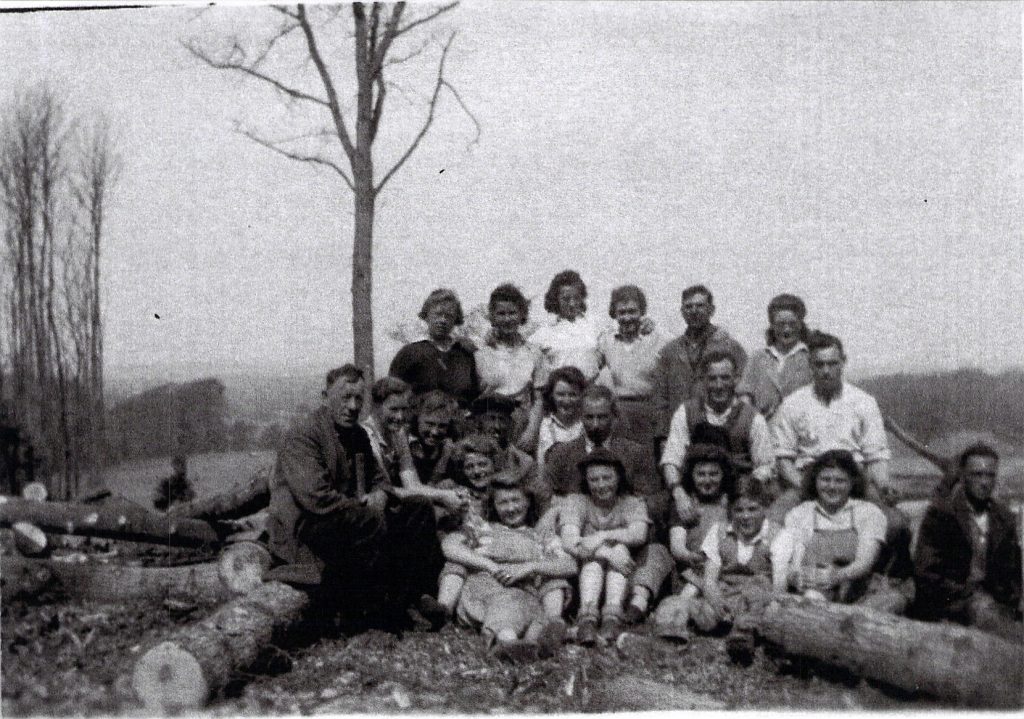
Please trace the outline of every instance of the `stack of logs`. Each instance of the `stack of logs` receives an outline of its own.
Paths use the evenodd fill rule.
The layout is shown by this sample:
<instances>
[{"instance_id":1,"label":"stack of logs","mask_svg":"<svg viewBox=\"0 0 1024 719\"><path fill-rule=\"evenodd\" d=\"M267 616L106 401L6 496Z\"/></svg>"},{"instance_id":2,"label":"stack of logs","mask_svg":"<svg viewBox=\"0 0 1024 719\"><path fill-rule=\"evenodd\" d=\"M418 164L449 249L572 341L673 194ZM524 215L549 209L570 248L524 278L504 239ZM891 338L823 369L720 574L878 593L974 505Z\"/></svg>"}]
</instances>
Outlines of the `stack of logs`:
<instances>
[{"instance_id":1,"label":"stack of logs","mask_svg":"<svg viewBox=\"0 0 1024 719\"><path fill-rule=\"evenodd\" d=\"M55 583L73 597L111 601L135 597L164 598L176 595L223 602L209 617L182 627L140 653L131 670L131 685L148 711L161 714L200 709L233 678L253 664L272 641L301 620L309 602L307 593L280 582L263 580L271 558L264 546L251 540L228 542L221 524L265 509L270 498L265 471L231 492L177 506L165 515L117 502L100 505L47 502L34 498L0 497L0 526L13 529L21 556L3 556L0 577L4 599L34 594ZM840 666L869 679L968 706L1019 707L1024 703L1024 647L965 627L920 622L855 607L812 602L794 597L778 601L756 622L760 637L791 655L808 657ZM51 535L82 535L182 547L220 547L219 561L176 567L136 567L46 559Z\"/></svg>"}]
</instances>

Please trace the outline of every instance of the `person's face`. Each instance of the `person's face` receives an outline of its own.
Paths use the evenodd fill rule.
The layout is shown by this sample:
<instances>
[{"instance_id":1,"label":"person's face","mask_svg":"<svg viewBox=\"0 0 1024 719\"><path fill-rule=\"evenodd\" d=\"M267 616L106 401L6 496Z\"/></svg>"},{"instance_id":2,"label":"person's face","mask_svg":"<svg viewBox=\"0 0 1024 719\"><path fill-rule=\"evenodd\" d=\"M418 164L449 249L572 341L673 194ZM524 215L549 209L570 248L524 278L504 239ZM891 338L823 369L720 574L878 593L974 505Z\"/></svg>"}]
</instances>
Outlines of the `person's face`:
<instances>
[{"instance_id":1,"label":"person's face","mask_svg":"<svg viewBox=\"0 0 1024 719\"><path fill-rule=\"evenodd\" d=\"M578 317L583 314L585 305L582 290L578 285L564 285L559 289L558 296L558 315L568 320L574 320Z\"/></svg>"},{"instance_id":2,"label":"person's face","mask_svg":"<svg viewBox=\"0 0 1024 719\"><path fill-rule=\"evenodd\" d=\"M962 471L962 478L965 483L965 490L969 497L983 503L990 500L996 483L998 467L998 463L995 458L979 455L973 455L968 457Z\"/></svg>"},{"instance_id":3,"label":"person's face","mask_svg":"<svg viewBox=\"0 0 1024 719\"><path fill-rule=\"evenodd\" d=\"M707 403L720 412L733 401L735 395L736 379L733 363L726 359L719 362L710 363L705 374L705 391Z\"/></svg>"},{"instance_id":4,"label":"person's face","mask_svg":"<svg viewBox=\"0 0 1024 719\"><path fill-rule=\"evenodd\" d=\"M771 317L770 324L776 347L783 351L788 351L799 341L802 322L796 313L790 310L776 310Z\"/></svg>"},{"instance_id":5,"label":"person's face","mask_svg":"<svg viewBox=\"0 0 1024 719\"><path fill-rule=\"evenodd\" d=\"M695 491L698 499L713 499L719 496L724 478L724 474L721 465L716 462L698 462L694 467L692 474Z\"/></svg>"},{"instance_id":6,"label":"person's face","mask_svg":"<svg viewBox=\"0 0 1024 719\"><path fill-rule=\"evenodd\" d=\"M520 309L516 303L507 301L498 301L491 306L489 312L489 317L492 327L499 335L506 336L512 335L518 331L522 322L522 317Z\"/></svg>"},{"instance_id":7,"label":"person's face","mask_svg":"<svg viewBox=\"0 0 1024 719\"><path fill-rule=\"evenodd\" d=\"M619 329L621 334L629 337L639 334L640 322L643 315L640 307L640 303L632 299L617 302L615 309L615 318L618 323Z\"/></svg>"},{"instance_id":8,"label":"person's face","mask_svg":"<svg viewBox=\"0 0 1024 719\"><path fill-rule=\"evenodd\" d=\"M503 489L496 489L493 500L495 510L501 523L508 527L520 527L525 523L529 507L529 501L523 490L516 488Z\"/></svg>"},{"instance_id":9,"label":"person's face","mask_svg":"<svg viewBox=\"0 0 1024 719\"><path fill-rule=\"evenodd\" d=\"M828 512L833 512L842 508L850 498L853 486L853 479L845 470L834 467L827 467L820 470L815 480L815 485L819 504Z\"/></svg>"},{"instance_id":10,"label":"person's face","mask_svg":"<svg viewBox=\"0 0 1024 719\"><path fill-rule=\"evenodd\" d=\"M830 346L815 351L810 358L813 384L816 391L822 394L834 394L840 390L842 383L842 376L845 360L838 347Z\"/></svg>"},{"instance_id":11,"label":"person's face","mask_svg":"<svg viewBox=\"0 0 1024 719\"><path fill-rule=\"evenodd\" d=\"M326 398L334 420L339 426L347 428L353 427L357 422L364 403L365 384L363 380L351 382L342 377L335 381L326 391Z\"/></svg>"},{"instance_id":12,"label":"person's face","mask_svg":"<svg viewBox=\"0 0 1024 719\"><path fill-rule=\"evenodd\" d=\"M698 330L702 329L708 325L714 313L714 306L709 298L702 293L696 293L688 297L682 301L681 309L682 315L688 327L694 330Z\"/></svg>"},{"instance_id":13,"label":"person's face","mask_svg":"<svg viewBox=\"0 0 1024 719\"><path fill-rule=\"evenodd\" d=\"M582 401L581 407L582 421L587 437L596 444L601 444L610 436L614 417L610 403L604 399L596 398L589 398Z\"/></svg>"},{"instance_id":14,"label":"person's face","mask_svg":"<svg viewBox=\"0 0 1024 719\"><path fill-rule=\"evenodd\" d=\"M730 516L734 527L741 537L748 540L753 538L760 530L764 522L766 511L765 507L751 498L741 497L734 502L730 510Z\"/></svg>"},{"instance_id":15,"label":"person's face","mask_svg":"<svg viewBox=\"0 0 1024 719\"><path fill-rule=\"evenodd\" d=\"M395 432L404 429L408 429L410 422L411 397L409 391L404 393L391 395L382 402L379 409L379 417L386 431Z\"/></svg>"},{"instance_id":16,"label":"person's face","mask_svg":"<svg viewBox=\"0 0 1024 719\"><path fill-rule=\"evenodd\" d=\"M552 397L556 412L559 416L565 418L575 416L579 408L580 400L580 391L573 385L567 382L559 380L555 385L552 392Z\"/></svg>"},{"instance_id":17,"label":"person's face","mask_svg":"<svg viewBox=\"0 0 1024 719\"><path fill-rule=\"evenodd\" d=\"M454 302L448 301L433 304L426 314L426 321L430 338L437 341L443 341L449 339L458 315L457 307Z\"/></svg>"},{"instance_id":18,"label":"person's face","mask_svg":"<svg viewBox=\"0 0 1024 719\"><path fill-rule=\"evenodd\" d=\"M618 482L618 475L614 467L605 465L589 465L586 471L586 480L590 495L594 502L605 505L613 504L617 496Z\"/></svg>"},{"instance_id":19,"label":"person's face","mask_svg":"<svg viewBox=\"0 0 1024 719\"><path fill-rule=\"evenodd\" d=\"M495 412L488 412L478 417L478 426L481 433L491 436L497 441L500 446L504 448L508 445L512 422L511 417L503 413Z\"/></svg>"},{"instance_id":20,"label":"person's face","mask_svg":"<svg viewBox=\"0 0 1024 719\"><path fill-rule=\"evenodd\" d=\"M430 447L435 447L442 444L448 433L448 417L446 413L437 412L420 415L418 422L418 432L420 437L424 444Z\"/></svg>"},{"instance_id":21,"label":"person's face","mask_svg":"<svg viewBox=\"0 0 1024 719\"><path fill-rule=\"evenodd\" d=\"M494 472L494 464L490 457L486 455L473 452L467 452L463 464L463 472L466 478L473 487L477 489L484 489L489 485L489 481Z\"/></svg>"}]
</instances>

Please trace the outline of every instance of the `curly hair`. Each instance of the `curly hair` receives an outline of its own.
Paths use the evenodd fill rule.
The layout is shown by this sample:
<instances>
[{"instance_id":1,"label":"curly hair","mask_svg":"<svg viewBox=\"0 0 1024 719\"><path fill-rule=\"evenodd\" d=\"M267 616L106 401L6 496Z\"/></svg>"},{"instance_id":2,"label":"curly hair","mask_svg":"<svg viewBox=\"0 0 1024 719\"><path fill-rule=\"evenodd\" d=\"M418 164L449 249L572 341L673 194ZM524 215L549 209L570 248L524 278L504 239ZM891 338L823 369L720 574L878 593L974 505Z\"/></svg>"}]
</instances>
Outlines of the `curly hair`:
<instances>
[{"instance_id":1,"label":"curly hair","mask_svg":"<svg viewBox=\"0 0 1024 719\"><path fill-rule=\"evenodd\" d=\"M442 413L447 419L450 437L459 411L459 405L455 399L442 390L432 390L421 395L416 399L414 411L415 415L412 425L414 431L417 435L419 431L419 418L424 415Z\"/></svg>"},{"instance_id":2,"label":"curly hair","mask_svg":"<svg viewBox=\"0 0 1024 719\"><path fill-rule=\"evenodd\" d=\"M587 479L587 469L592 466L606 466L611 467L615 470L618 480L615 494L619 496L630 493L630 489L623 462L615 453L603 448L597 448L577 463L577 468L581 481L580 493L590 496L590 488Z\"/></svg>"},{"instance_id":3,"label":"curly hair","mask_svg":"<svg viewBox=\"0 0 1024 719\"><path fill-rule=\"evenodd\" d=\"M325 390L330 388L338 379L342 378L349 383L354 383L364 380L365 376L364 371L353 363L346 363L340 367L334 368L327 372L325 378Z\"/></svg>"},{"instance_id":4,"label":"curly hair","mask_svg":"<svg viewBox=\"0 0 1024 719\"><path fill-rule=\"evenodd\" d=\"M488 305L488 310L493 311L496 304L500 302L505 302L515 304L520 314L520 325L524 324L528 321L530 302L516 285L509 283L503 283L494 289L490 295Z\"/></svg>"},{"instance_id":5,"label":"curly hair","mask_svg":"<svg viewBox=\"0 0 1024 719\"><path fill-rule=\"evenodd\" d=\"M817 492L816 481L820 473L827 468L839 469L849 476L852 481L850 498L861 498L865 495L867 484L866 478L850 451L837 449L824 452L805 470L802 485L802 494L805 500L816 500L818 496Z\"/></svg>"},{"instance_id":6,"label":"curly hair","mask_svg":"<svg viewBox=\"0 0 1024 719\"><path fill-rule=\"evenodd\" d=\"M804 321L806 314L806 305L800 297L786 293L775 296L769 303L767 309L769 325L765 332L766 344L770 346L775 343L774 331L771 326L775 313L782 311L792 311L800 321L801 325L799 339L807 343L810 332Z\"/></svg>"},{"instance_id":7,"label":"curly hair","mask_svg":"<svg viewBox=\"0 0 1024 719\"><path fill-rule=\"evenodd\" d=\"M811 357L815 352L834 347L838 350L841 357L846 357L842 341L836 336L820 331L814 331L809 334L806 343Z\"/></svg>"},{"instance_id":8,"label":"curly hair","mask_svg":"<svg viewBox=\"0 0 1024 719\"><path fill-rule=\"evenodd\" d=\"M411 386L406 382L399 378L391 376L384 376L373 383L371 390L371 396L372 400L375 405L380 405L391 396L401 395L411 391Z\"/></svg>"},{"instance_id":9,"label":"curly hair","mask_svg":"<svg viewBox=\"0 0 1024 719\"><path fill-rule=\"evenodd\" d=\"M540 516L540 501L535 491L521 478L508 471L502 471L493 476L488 492L485 505L485 520L498 523L499 519L495 504L495 496L500 491L520 491L526 498L529 504L524 522L524 525L532 527L536 524Z\"/></svg>"},{"instance_id":10,"label":"curly hair","mask_svg":"<svg viewBox=\"0 0 1024 719\"><path fill-rule=\"evenodd\" d=\"M432 291L425 300L418 315L420 319L425 320L430 310L437 305L448 302L453 303L456 309L454 323L457 327L464 323L464 315L460 300L454 291L446 288L440 288Z\"/></svg>"},{"instance_id":11,"label":"curly hair","mask_svg":"<svg viewBox=\"0 0 1024 719\"><path fill-rule=\"evenodd\" d=\"M682 473L682 487L687 494L692 497L696 497L696 490L693 475L697 465L703 463L713 463L719 465L722 471L722 479L719 489L718 497L725 496L731 498L734 492L735 482L735 474L733 466L728 454L721 446L710 444L692 444L688 448L684 458Z\"/></svg>"},{"instance_id":12,"label":"curly hair","mask_svg":"<svg viewBox=\"0 0 1024 719\"><path fill-rule=\"evenodd\" d=\"M563 381L573 386L582 394L586 388L587 384L586 378L580 370L574 366L563 366L551 372L545 385L542 391L543 408L548 413L554 413L555 407L553 396L555 387L559 381Z\"/></svg>"},{"instance_id":13,"label":"curly hair","mask_svg":"<svg viewBox=\"0 0 1024 719\"><path fill-rule=\"evenodd\" d=\"M571 270L565 270L555 275L551 281L544 297L544 309L548 312L554 314L558 314L559 304L559 295L562 288L568 286L576 286L580 289L584 312L586 311L586 306L587 288L578 272Z\"/></svg>"},{"instance_id":14,"label":"curly hair","mask_svg":"<svg viewBox=\"0 0 1024 719\"><path fill-rule=\"evenodd\" d=\"M764 482L760 481L749 474L744 474L736 479L733 492L728 501L730 509L735 503L741 499L748 499L756 502L763 507L768 507L772 503L773 499Z\"/></svg>"},{"instance_id":15,"label":"curly hair","mask_svg":"<svg viewBox=\"0 0 1024 719\"><path fill-rule=\"evenodd\" d=\"M609 315L612 319L616 318L616 308L619 303L629 301L635 301L639 308L641 315L647 314L647 301L644 293L637 285L623 285L612 290L609 305Z\"/></svg>"},{"instance_id":16,"label":"curly hair","mask_svg":"<svg viewBox=\"0 0 1024 719\"><path fill-rule=\"evenodd\" d=\"M486 457L491 461L494 473L504 471L506 454L492 436L479 433L473 433L456 442L454 446L453 459L456 472L460 483L466 483L465 468L466 457L470 454L478 454Z\"/></svg>"}]
</instances>

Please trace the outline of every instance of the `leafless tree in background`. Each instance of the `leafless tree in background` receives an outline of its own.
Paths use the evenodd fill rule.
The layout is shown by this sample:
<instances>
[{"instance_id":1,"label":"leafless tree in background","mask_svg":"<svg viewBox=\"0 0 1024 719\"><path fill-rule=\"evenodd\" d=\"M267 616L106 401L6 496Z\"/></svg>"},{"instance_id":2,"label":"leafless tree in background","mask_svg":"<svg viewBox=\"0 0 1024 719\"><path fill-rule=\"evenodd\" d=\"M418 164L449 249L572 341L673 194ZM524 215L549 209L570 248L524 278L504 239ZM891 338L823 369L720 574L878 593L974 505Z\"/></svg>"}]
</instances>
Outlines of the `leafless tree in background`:
<instances>
[{"instance_id":1,"label":"leafless tree in background","mask_svg":"<svg viewBox=\"0 0 1024 719\"><path fill-rule=\"evenodd\" d=\"M240 131L255 142L290 159L332 170L354 195L354 231L351 284L355 362L372 372L374 359L372 301L372 257L376 197L417 148L431 126L443 90L447 90L473 122L478 137L480 128L445 75L445 62L455 36L453 31L442 42L430 36L409 44L418 29L455 8L457 2L435 7L421 6L413 17L403 1L392 5L356 2L351 5L351 24L336 21L347 14L343 6L273 7L280 20L275 32L252 44L235 37L211 47L193 39L184 44L196 58L213 68L230 71L275 89L291 102L311 110L306 119L316 124L312 131L280 140L244 127ZM399 89L387 77L393 69L426 53L432 45L440 48L436 74L422 124L393 164L378 175L373 154L389 89ZM348 40L354 44L355 111L353 124L346 116L346 96L339 87ZM280 48L295 36L306 75L292 78L281 62L275 71L268 68L281 57Z\"/></svg>"},{"instance_id":2,"label":"leafless tree in background","mask_svg":"<svg viewBox=\"0 0 1024 719\"><path fill-rule=\"evenodd\" d=\"M0 226L3 230L4 261L0 274L6 322L0 335L0 401L9 417L32 442L43 478L47 478L51 497L68 498L78 495L83 477L96 481L103 458L103 346L99 264L105 209L119 164L105 121L87 128L67 114L62 98L46 87L17 92L8 102L0 128Z\"/></svg>"}]
</instances>

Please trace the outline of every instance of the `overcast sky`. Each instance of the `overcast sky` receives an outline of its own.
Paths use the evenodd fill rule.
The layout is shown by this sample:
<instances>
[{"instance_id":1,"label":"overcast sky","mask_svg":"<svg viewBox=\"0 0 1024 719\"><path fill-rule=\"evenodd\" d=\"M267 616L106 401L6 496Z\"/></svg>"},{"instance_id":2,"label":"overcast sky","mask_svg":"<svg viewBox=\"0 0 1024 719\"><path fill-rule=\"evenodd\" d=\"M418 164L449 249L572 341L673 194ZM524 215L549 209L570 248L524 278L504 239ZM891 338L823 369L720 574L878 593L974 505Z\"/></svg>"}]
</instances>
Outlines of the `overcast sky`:
<instances>
[{"instance_id":1,"label":"overcast sky","mask_svg":"<svg viewBox=\"0 0 1024 719\"><path fill-rule=\"evenodd\" d=\"M703 281L715 291L718 321L750 348L762 345L766 302L781 290L802 294L812 323L844 337L854 373L978 366L993 370L1022 364L1024 289L1021 5L1014 3L582 4L465 2L433 30L459 30L446 70L483 130L473 146L474 126L447 95L428 138L379 199L374 250L378 372L398 348L384 336L387 329L412 317L433 287L452 286L469 306L483 302L494 285L510 279L538 298L555 272L575 267L589 284L591 312L605 314L610 288L629 281L646 289L652 317L671 335L680 332L679 289ZM306 107L287 107L277 93L199 65L180 45L189 36L208 41L231 30L249 38L277 22L270 10L258 8L164 9L0 15L0 75L3 92L44 80L66 91L76 109L107 112L119 129L124 168L105 239L106 359L110 373L175 370L173 374L327 368L351 354L349 283L352 224L351 196L336 177L273 155L233 131L239 121L278 137L317 120ZM395 78L376 162L386 167L417 127L437 52L432 49ZM344 77L352 54L342 24L334 24L328 50ZM297 81L308 69L286 47L270 59ZM546 318L538 299L533 315Z\"/></svg>"}]
</instances>

